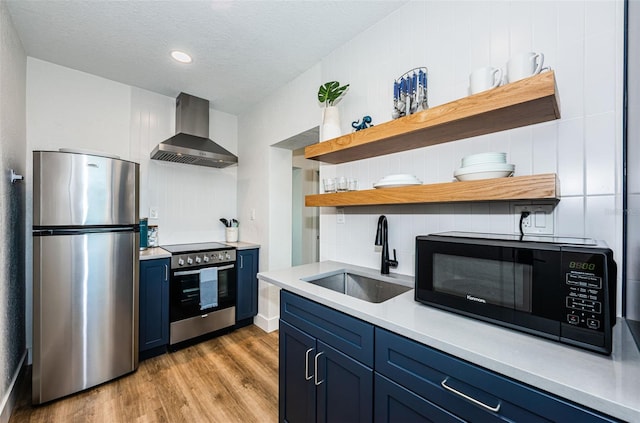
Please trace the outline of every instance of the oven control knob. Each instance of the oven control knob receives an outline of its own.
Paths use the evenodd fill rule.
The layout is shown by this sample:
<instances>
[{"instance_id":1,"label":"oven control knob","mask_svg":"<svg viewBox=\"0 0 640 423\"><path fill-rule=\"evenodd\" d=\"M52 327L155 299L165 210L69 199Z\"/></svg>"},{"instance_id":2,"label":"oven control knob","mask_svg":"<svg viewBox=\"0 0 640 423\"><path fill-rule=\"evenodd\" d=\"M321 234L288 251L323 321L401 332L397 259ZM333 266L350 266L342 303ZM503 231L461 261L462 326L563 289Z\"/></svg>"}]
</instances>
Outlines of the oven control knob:
<instances>
[{"instance_id":1,"label":"oven control knob","mask_svg":"<svg viewBox=\"0 0 640 423\"><path fill-rule=\"evenodd\" d=\"M195 261L196 263L200 263L202 260L200 256L196 256Z\"/></svg>"},{"instance_id":2,"label":"oven control knob","mask_svg":"<svg viewBox=\"0 0 640 423\"><path fill-rule=\"evenodd\" d=\"M188 257L187 260L187 264L191 265L192 263L193 265L193 259L190 257Z\"/></svg>"},{"instance_id":3,"label":"oven control knob","mask_svg":"<svg viewBox=\"0 0 640 423\"><path fill-rule=\"evenodd\" d=\"M181 266L183 266L185 262L184 261L181 257L178 261L178 265Z\"/></svg>"},{"instance_id":4,"label":"oven control knob","mask_svg":"<svg viewBox=\"0 0 640 423\"><path fill-rule=\"evenodd\" d=\"M227 252L225 258L228 260L232 259L231 258L230 254Z\"/></svg>"},{"instance_id":5,"label":"oven control knob","mask_svg":"<svg viewBox=\"0 0 640 423\"><path fill-rule=\"evenodd\" d=\"M209 262L209 256L207 255L206 254L203 258L203 260L205 263Z\"/></svg>"}]
</instances>

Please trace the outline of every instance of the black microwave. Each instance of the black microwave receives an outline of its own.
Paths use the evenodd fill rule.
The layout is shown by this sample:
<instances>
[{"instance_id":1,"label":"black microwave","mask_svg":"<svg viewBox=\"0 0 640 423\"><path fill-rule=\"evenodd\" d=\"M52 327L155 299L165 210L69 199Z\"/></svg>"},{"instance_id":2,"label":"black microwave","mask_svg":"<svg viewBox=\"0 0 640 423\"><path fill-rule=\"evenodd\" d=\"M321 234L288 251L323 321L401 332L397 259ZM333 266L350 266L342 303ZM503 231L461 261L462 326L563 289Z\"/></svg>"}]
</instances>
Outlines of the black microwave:
<instances>
[{"instance_id":1,"label":"black microwave","mask_svg":"<svg viewBox=\"0 0 640 423\"><path fill-rule=\"evenodd\" d=\"M615 324L617 267L613 259L613 252L604 243L588 239L553 237L535 237L455 232L416 236L415 300L425 304L605 354L610 354L612 347L612 328Z\"/></svg>"}]
</instances>

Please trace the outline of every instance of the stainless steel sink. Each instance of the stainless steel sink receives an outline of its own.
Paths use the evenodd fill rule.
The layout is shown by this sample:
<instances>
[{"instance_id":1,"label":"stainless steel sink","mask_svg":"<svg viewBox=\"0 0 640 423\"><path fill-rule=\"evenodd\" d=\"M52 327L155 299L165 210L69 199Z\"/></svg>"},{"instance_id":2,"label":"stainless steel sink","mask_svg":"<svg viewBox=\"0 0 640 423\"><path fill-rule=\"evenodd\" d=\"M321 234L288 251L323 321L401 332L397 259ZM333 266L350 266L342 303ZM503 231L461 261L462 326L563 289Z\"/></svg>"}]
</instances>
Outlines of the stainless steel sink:
<instances>
[{"instance_id":1,"label":"stainless steel sink","mask_svg":"<svg viewBox=\"0 0 640 423\"><path fill-rule=\"evenodd\" d=\"M360 274L343 270L334 273L314 276L301 279L305 281L355 298L374 303L381 303L405 292L413 288L410 287Z\"/></svg>"}]
</instances>

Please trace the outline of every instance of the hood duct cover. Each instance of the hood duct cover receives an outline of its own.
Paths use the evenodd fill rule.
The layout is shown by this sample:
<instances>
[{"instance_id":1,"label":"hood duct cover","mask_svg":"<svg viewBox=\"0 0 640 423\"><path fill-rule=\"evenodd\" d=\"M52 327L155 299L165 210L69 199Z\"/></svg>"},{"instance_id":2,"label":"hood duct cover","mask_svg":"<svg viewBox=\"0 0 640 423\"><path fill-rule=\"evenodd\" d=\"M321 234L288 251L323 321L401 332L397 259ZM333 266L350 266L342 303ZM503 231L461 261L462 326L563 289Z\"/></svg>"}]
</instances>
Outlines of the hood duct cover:
<instances>
[{"instance_id":1,"label":"hood duct cover","mask_svg":"<svg viewBox=\"0 0 640 423\"><path fill-rule=\"evenodd\" d=\"M223 168L238 163L238 157L208 138L209 130L209 101L184 93L180 93L176 100L176 135L160 143L151 153L151 159L218 168Z\"/></svg>"}]
</instances>

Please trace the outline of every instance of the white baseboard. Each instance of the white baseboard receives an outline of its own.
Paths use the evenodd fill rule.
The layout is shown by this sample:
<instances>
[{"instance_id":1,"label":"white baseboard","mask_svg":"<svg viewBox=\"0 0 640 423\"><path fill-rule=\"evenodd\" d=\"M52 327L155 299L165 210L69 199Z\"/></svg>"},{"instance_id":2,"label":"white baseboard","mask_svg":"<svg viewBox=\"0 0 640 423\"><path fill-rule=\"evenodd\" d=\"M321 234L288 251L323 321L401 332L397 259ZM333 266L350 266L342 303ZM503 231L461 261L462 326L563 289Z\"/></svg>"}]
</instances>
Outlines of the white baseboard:
<instances>
[{"instance_id":1,"label":"white baseboard","mask_svg":"<svg viewBox=\"0 0 640 423\"><path fill-rule=\"evenodd\" d=\"M264 331L268 333L278 330L279 326L279 316L269 318L265 318L263 315L259 314L254 317L254 324L260 328Z\"/></svg>"},{"instance_id":2,"label":"white baseboard","mask_svg":"<svg viewBox=\"0 0 640 423\"><path fill-rule=\"evenodd\" d=\"M8 423L19 395L21 386L26 373L25 361L27 357L27 351L25 350L22 356L18 367L16 370L7 393L4 396L0 405L0 423Z\"/></svg>"}]
</instances>

